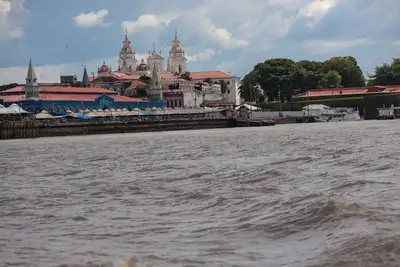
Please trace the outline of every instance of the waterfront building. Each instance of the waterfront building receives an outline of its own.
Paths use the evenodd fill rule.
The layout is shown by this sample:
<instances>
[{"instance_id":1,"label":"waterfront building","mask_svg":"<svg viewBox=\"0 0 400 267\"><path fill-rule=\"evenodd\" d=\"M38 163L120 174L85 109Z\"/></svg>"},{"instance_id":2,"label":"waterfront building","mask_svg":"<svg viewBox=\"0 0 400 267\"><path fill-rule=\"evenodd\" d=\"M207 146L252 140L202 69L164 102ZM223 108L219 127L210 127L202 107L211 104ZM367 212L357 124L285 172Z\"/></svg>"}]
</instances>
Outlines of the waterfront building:
<instances>
[{"instance_id":1,"label":"waterfront building","mask_svg":"<svg viewBox=\"0 0 400 267\"><path fill-rule=\"evenodd\" d=\"M363 87L341 88L331 88L315 89L311 89L306 92L295 95L293 98L298 100L303 99L314 99L332 97L339 97L343 96L347 97L371 95L395 94L400 93L400 85L387 85L385 86L367 86Z\"/></svg>"},{"instance_id":2,"label":"waterfront building","mask_svg":"<svg viewBox=\"0 0 400 267\"><path fill-rule=\"evenodd\" d=\"M117 92L103 88L90 87L86 68L85 67L82 82L82 87L43 86L39 85L31 60L30 59L25 86L19 86L0 92L0 103L6 107L16 103L24 109L28 111L38 113L44 110L57 114L63 114L69 110L76 112L87 109L93 110L96 109L121 109L126 108L131 110L137 108L141 109L154 108L164 108L164 102L160 99L155 99L152 101L145 99L135 98L119 95Z\"/></svg>"},{"instance_id":3,"label":"waterfront building","mask_svg":"<svg viewBox=\"0 0 400 267\"><path fill-rule=\"evenodd\" d=\"M142 59L141 64L137 67L136 51L132 48L132 44L128 37L126 31L122 47L119 54L118 64L118 68L115 72L104 61L102 66L98 68L97 76L92 78L90 82L92 87L100 87L109 89L114 91L123 96L126 89L131 85L132 81L137 80L144 75L150 77L153 72L153 68L157 69L159 81L160 85L170 84L172 80L176 80L178 75L189 71L191 75L191 81L195 83L202 82L206 79L210 79L215 85L221 81L225 81L229 88L229 92L223 101L239 106L240 102L239 90L238 90L240 78L218 70L212 71L190 72L185 52L180 42L177 30L176 29L167 60L167 66L164 65L165 60L162 55L162 51L156 53L156 47L154 43L147 59Z\"/></svg>"}]
</instances>

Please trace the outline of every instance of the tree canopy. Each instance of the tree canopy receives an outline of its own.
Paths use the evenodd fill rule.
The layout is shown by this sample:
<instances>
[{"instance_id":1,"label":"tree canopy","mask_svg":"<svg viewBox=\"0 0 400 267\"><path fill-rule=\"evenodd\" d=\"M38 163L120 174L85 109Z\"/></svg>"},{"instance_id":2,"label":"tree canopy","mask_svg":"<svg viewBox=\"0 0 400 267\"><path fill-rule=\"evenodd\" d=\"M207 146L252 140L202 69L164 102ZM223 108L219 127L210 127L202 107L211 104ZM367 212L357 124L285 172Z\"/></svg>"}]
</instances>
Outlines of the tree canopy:
<instances>
[{"instance_id":1,"label":"tree canopy","mask_svg":"<svg viewBox=\"0 0 400 267\"><path fill-rule=\"evenodd\" d=\"M127 89L125 91L124 95L130 97L147 97L147 92L148 86L146 85L140 85L136 87L130 87Z\"/></svg>"},{"instance_id":2,"label":"tree canopy","mask_svg":"<svg viewBox=\"0 0 400 267\"><path fill-rule=\"evenodd\" d=\"M183 73L174 73L174 76L179 77L177 78L183 79L189 81L191 81L192 80L191 73L187 71Z\"/></svg>"},{"instance_id":3,"label":"tree canopy","mask_svg":"<svg viewBox=\"0 0 400 267\"><path fill-rule=\"evenodd\" d=\"M368 85L400 85L400 58L394 58L391 64L386 63L376 67L375 69L375 73L370 75L369 76Z\"/></svg>"},{"instance_id":4,"label":"tree canopy","mask_svg":"<svg viewBox=\"0 0 400 267\"><path fill-rule=\"evenodd\" d=\"M142 83L149 84L151 82L151 78L145 75L141 75L139 78L139 81L144 82Z\"/></svg>"},{"instance_id":5,"label":"tree canopy","mask_svg":"<svg viewBox=\"0 0 400 267\"><path fill-rule=\"evenodd\" d=\"M355 58L348 56L346 57L334 57L323 62L303 60L297 62L287 58L275 58L267 60L254 66L253 70L243 77L239 90L241 95L245 100L252 101L257 100L262 96L267 96L269 100L278 100L280 95L281 100L285 99L290 101L294 93L307 91L308 89L319 88L352 87L356 87L365 86L365 78Z\"/></svg>"},{"instance_id":6,"label":"tree canopy","mask_svg":"<svg viewBox=\"0 0 400 267\"><path fill-rule=\"evenodd\" d=\"M18 86L18 84L16 83L12 83L10 84L0 85L0 91L2 91L13 88Z\"/></svg>"}]
</instances>

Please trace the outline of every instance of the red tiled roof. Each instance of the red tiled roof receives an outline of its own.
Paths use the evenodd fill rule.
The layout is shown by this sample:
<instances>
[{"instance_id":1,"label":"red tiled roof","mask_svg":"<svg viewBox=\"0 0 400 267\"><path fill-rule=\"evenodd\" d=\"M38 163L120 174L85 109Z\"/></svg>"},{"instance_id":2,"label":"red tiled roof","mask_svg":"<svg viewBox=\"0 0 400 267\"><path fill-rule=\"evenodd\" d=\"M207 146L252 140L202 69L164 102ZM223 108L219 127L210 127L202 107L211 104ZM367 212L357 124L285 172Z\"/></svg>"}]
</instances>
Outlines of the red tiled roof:
<instances>
[{"instance_id":1,"label":"red tiled roof","mask_svg":"<svg viewBox=\"0 0 400 267\"><path fill-rule=\"evenodd\" d=\"M90 95L92 94L40 94L40 100L51 101L93 101L99 97L101 96L97 94ZM8 95L6 96L0 96L0 99L3 99L3 101L8 103L13 102L17 103L18 102L25 100L25 95ZM144 102L145 100L137 98L132 98L124 96L111 95L110 97L112 97L115 101L120 102Z\"/></svg>"},{"instance_id":2,"label":"red tiled roof","mask_svg":"<svg viewBox=\"0 0 400 267\"><path fill-rule=\"evenodd\" d=\"M203 80L207 78L216 79L232 78L232 76L224 72L220 71L205 71L201 72L192 72L191 75L192 79L195 80Z\"/></svg>"},{"instance_id":3,"label":"red tiled roof","mask_svg":"<svg viewBox=\"0 0 400 267\"><path fill-rule=\"evenodd\" d=\"M141 98L133 98L125 96L111 96L115 101L122 102L143 102L148 101Z\"/></svg>"},{"instance_id":4,"label":"red tiled roof","mask_svg":"<svg viewBox=\"0 0 400 267\"><path fill-rule=\"evenodd\" d=\"M145 83L139 80L133 80L131 83L130 87L135 88L139 86L146 85Z\"/></svg>"},{"instance_id":5,"label":"red tiled roof","mask_svg":"<svg viewBox=\"0 0 400 267\"><path fill-rule=\"evenodd\" d=\"M224 72L220 71L205 71L203 72L191 72L191 76L193 80L203 80L207 78L216 79L232 78L232 76ZM178 79L178 77L173 74L175 73L161 73L160 75L160 79Z\"/></svg>"},{"instance_id":6,"label":"red tiled roof","mask_svg":"<svg viewBox=\"0 0 400 267\"><path fill-rule=\"evenodd\" d=\"M368 86L366 87L341 88L317 89L312 89L307 92L299 94L294 98L315 97L327 96L350 95L365 95L370 94L387 93L400 92L400 86Z\"/></svg>"},{"instance_id":7,"label":"red tiled roof","mask_svg":"<svg viewBox=\"0 0 400 267\"><path fill-rule=\"evenodd\" d=\"M139 79L140 75L132 75L124 73L116 72L111 73L118 78L120 79L127 80L132 80Z\"/></svg>"},{"instance_id":8,"label":"red tiled roof","mask_svg":"<svg viewBox=\"0 0 400 267\"><path fill-rule=\"evenodd\" d=\"M89 88L69 87L50 87L44 86L46 87L40 87L40 93L76 93L80 94L78 93L107 94L117 94L117 93L111 90L106 89L102 88ZM25 88L23 86L19 86L6 90L0 92L1 93L18 93L25 92Z\"/></svg>"},{"instance_id":9,"label":"red tiled roof","mask_svg":"<svg viewBox=\"0 0 400 267\"><path fill-rule=\"evenodd\" d=\"M93 78L89 81L92 82L93 82L104 77L111 77L116 79L119 80L128 81L137 80L141 77L138 75L132 75L124 73L116 72L111 72L113 73L108 73L95 77L91 77Z\"/></svg>"},{"instance_id":10,"label":"red tiled roof","mask_svg":"<svg viewBox=\"0 0 400 267\"><path fill-rule=\"evenodd\" d=\"M202 72L191 72L191 76L193 80L203 80L207 78L215 79L219 79L232 78L233 76L221 71L204 71ZM114 72L109 75L100 76L92 78L92 81L95 80L100 77L110 77L110 76L123 80L138 80L140 76L138 75L131 75L123 73L115 72ZM177 79L178 77L173 74L175 73L161 73L160 75L160 79L163 80L173 79Z\"/></svg>"}]
</instances>

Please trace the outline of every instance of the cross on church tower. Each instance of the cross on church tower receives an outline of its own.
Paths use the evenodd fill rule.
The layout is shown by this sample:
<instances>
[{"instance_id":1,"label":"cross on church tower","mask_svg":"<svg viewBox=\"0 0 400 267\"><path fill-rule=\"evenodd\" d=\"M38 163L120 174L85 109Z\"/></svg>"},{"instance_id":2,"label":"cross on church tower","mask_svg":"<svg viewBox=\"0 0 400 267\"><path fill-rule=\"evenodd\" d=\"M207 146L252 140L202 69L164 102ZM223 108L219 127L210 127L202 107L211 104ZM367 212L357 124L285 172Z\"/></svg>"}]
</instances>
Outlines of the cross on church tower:
<instances>
[{"instance_id":1,"label":"cross on church tower","mask_svg":"<svg viewBox=\"0 0 400 267\"><path fill-rule=\"evenodd\" d=\"M129 41L128 40L128 31L126 27L124 31L125 33L125 42Z\"/></svg>"},{"instance_id":2,"label":"cross on church tower","mask_svg":"<svg viewBox=\"0 0 400 267\"><path fill-rule=\"evenodd\" d=\"M175 40L178 40L178 31L176 27L175 30Z\"/></svg>"}]
</instances>

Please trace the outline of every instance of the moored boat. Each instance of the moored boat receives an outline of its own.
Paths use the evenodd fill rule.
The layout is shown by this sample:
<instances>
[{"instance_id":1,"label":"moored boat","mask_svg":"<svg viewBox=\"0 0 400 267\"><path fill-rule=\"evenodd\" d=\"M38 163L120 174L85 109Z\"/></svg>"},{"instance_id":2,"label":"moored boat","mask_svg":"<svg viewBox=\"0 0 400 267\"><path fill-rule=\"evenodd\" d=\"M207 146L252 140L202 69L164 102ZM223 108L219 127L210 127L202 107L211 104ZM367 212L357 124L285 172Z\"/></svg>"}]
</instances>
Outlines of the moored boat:
<instances>
[{"instance_id":1,"label":"moored boat","mask_svg":"<svg viewBox=\"0 0 400 267\"><path fill-rule=\"evenodd\" d=\"M328 122L349 121L357 121L361 120L361 117L359 111L353 108L330 108L329 106L318 104L314 104L303 107L302 112L303 110L303 116L310 116L314 117L317 122Z\"/></svg>"}]
</instances>

